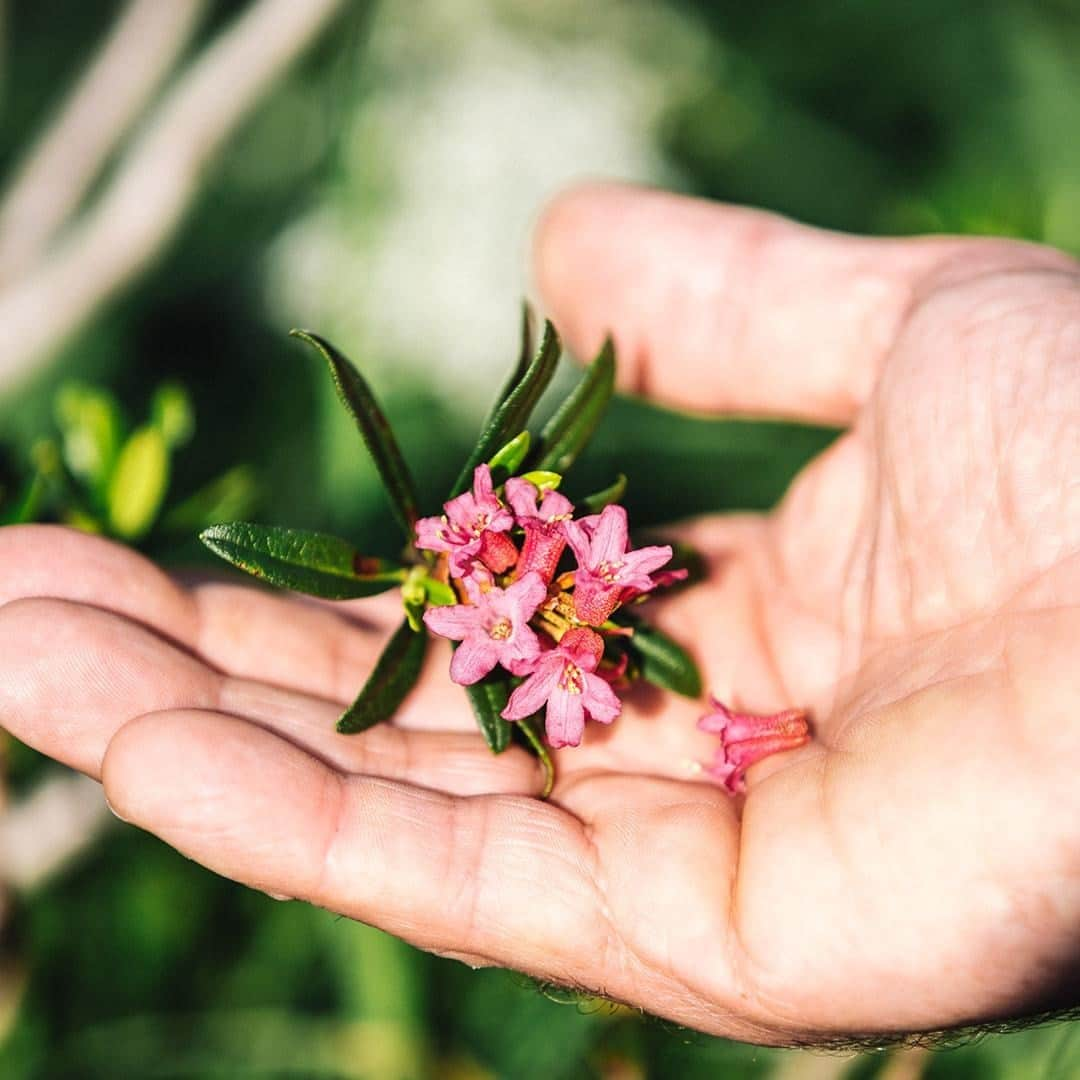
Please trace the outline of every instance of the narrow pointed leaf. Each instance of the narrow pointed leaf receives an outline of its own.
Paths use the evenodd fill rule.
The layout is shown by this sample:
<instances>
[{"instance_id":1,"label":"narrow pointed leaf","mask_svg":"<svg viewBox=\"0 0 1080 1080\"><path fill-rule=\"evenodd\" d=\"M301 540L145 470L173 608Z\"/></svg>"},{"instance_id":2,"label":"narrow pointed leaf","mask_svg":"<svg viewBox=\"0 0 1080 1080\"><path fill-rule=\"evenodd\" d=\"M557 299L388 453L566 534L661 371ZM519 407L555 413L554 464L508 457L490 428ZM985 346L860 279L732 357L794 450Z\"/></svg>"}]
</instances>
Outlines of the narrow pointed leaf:
<instances>
[{"instance_id":1,"label":"narrow pointed leaf","mask_svg":"<svg viewBox=\"0 0 1080 1080\"><path fill-rule=\"evenodd\" d=\"M7 502L0 502L0 526L30 523L35 518L44 492L44 484L40 475L35 475Z\"/></svg>"},{"instance_id":2,"label":"narrow pointed leaf","mask_svg":"<svg viewBox=\"0 0 1080 1080\"><path fill-rule=\"evenodd\" d=\"M615 369L614 345L610 337L605 340L599 354L582 375L577 385L541 432L539 458L534 468L565 473L585 447L595 430L613 394Z\"/></svg>"},{"instance_id":3,"label":"narrow pointed leaf","mask_svg":"<svg viewBox=\"0 0 1080 1080\"><path fill-rule=\"evenodd\" d=\"M508 703L510 690L509 677L494 673L479 682L465 687L471 705L479 727L491 752L497 755L505 751L510 744L512 730L511 723L502 718L501 713Z\"/></svg>"},{"instance_id":4,"label":"narrow pointed leaf","mask_svg":"<svg viewBox=\"0 0 1080 1080\"><path fill-rule=\"evenodd\" d=\"M687 652L671 638L650 626L641 623L635 626L633 637L628 640L630 648L640 662L640 676L653 684L691 698L701 697L702 689L702 680L696 665Z\"/></svg>"},{"instance_id":5,"label":"narrow pointed leaf","mask_svg":"<svg viewBox=\"0 0 1080 1080\"><path fill-rule=\"evenodd\" d=\"M486 461L513 436L525 428L531 414L555 372L561 350L561 342L552 324L547 321L539 350L515 386L495 410L486 424L475 448L463 467L449 497L454 497L471 486L474 468Z\"/></svg>"},{"instance_id":6,"label":"narrow pointed leaf","mask_svg":"<svg viewBox=\"0 0 1080 1080\"><path fill-rule=\"evenodd\" d=\"M530 447L531 437L528 431L524 430L508 442L492 456L488 463L492 473L494 485L498 486L515 473L525 458Z\"/></svg>"},{"instance_id":7,"label":"narrow pointed leaf","mask_svg":"<svg viewBox=\"0 0 1080 1080\"><path fill-rule=\"evenodd\" d=\"M106 504L109 526L116 535L129 540L143 536L149 531L157 517L168 489L170 469L169 450L164 436L158 428L148 425L136 430L123 445L108 481Z\"/></svg>"},{"instance_id":8,"label":"narrow pointed leaf","mask_svg":"<svg viewBox=\"0 0 1080 1080\"><path fill-rule=\"evenodd\" d=\"M404 581L407 571L395 563L362 555L348 542L334 536L303 530L238 522L210 526L200 534L201 541L217 555L246 572L277 586L328 599L346 599L370 596L386 591Z\"/></svg>"},{"instance_id":9,"label":"narrow pointed leaf","mask_svg":"<svg viewBox=\"0 0 1080 1080\"><path fill-rule=\"evenodd\" d=\"M519 354L514 368L495 400L482 426L482 430L486 430L493 421L498 411L524 376L533 359L535 349L534 320L532 308L527 301L522 303L522 315Z\"/></svg>"},{"instance_id":10,"label":"narrow pointed leaf","mask_svg":"<svg viewBox=\"0 0 1080 1080\"><path fill-rule=\"evenodd\" d=\"M332 345L314 333L300 329L294 329L289 333L313 346L327 361L340 399L353 417L378 470L389 498L393 512L407 536L412 539L418 514L414 483L389 424L366 381L352 363Z\"/></svg>"},{"instance_id":11,"label":"narrow pointed leaf","mask_svg":"<svg viewBox=\"0 0 1080 1080\"><path fill-rule=\"evenodd\" d=\"M625 493L627 485L627 478L625 474L619 474L614 482L606 488L582 499L580 504L583 510L590 514L600 513L607 506L619 502Z\"/></svg>"},{"instance_id":12,"label":"narrow pointed leaf","mask_svg":"<svg viewBox=\"0 0 1080 1080\"><path fill-rule=\"evenodd\" d=\"M339 734L356 734L391 718L420 676L428 640L427 631L413 632L407 619L399 627L389 641L367 681L354 702L341 716L337 724Z\"/></svg>"}]
</instances>

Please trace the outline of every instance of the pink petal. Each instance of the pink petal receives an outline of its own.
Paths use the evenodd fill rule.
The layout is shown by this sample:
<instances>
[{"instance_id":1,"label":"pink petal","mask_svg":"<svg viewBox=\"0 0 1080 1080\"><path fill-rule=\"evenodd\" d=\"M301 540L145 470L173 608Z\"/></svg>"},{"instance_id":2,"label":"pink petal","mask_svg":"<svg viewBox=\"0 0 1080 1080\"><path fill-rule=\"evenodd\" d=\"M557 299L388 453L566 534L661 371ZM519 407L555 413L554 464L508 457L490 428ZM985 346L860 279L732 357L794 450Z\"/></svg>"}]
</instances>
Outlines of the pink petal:
<instances>
[{"instance_id":1,"label":"pink petal","mask_svg":"<svg viewBox=\"0 0 1080 1080\"><path fill-rule=\"evenodd\" d=\"M497 502L494 493L493 483L489 466L483 463L474 469L473 487L472 491L478 505L484 508L492 502Z\"/></svg>"},{"instance_id":2,"label":"pink petal","mask_svg":"<svg viewBox=\"0 0 1080 1080\"><path fill-rule=\"evenodd\" d=\"M470 605L460 604L429 608L424 612L423 619L428 628L438 635L455 640L461 640L477 626L479 615L478 609Z\"/></svg>"},{"instance_id":3,"label":"pink petal","mask_svg":"<svg viewBox=\"0 0 1080 1080\"><path fill-rule=\"evenodd\" d=\"M650 546L628 552L622 557L623 567L618 576L625 581L628 577L641 575L647 578L649 574L658 569L671 559L673 552L670 545ZM653 582L649 579L649 587L654 586Z\"/></svg>"},{"instance_id":4,"label":"pink petal","mask_svg":"<svg viewBox=\"0 0 1080 1080\"><path fill-rule=\"evenodd\" d=\"M547 740L550 746L555 749L567 746L576 746L580 744L585 724L583 700L582 693L571 693L557 688L551 695L548 703L545 722Z\"/></svg>"},{"instance_id":5,"label":"pink petal","mask_svg":"<svg viewBox=\"0 0 1080 1080\"><path fill-rule=\"evenodd\" d=\"M537 712L547 701L556 685L566 663L561 657L549 653L541 662L534 673L512 693L507 706L501 714L505 720L520 720Z\"/></svg>"},{"instance_id":6,"label":"pink petal","mask_svg":"<svg viewBox=\"0 0 1080 1080\"><path fill-rule=\"evenodd\" d=\"M450 549L450 545L447 540L445 534L448 524L440 517L426 517L418 520L416 524L416 546L425 550L445 551Z\"/></svg>"},{"instance_id":7,"label":"pink petal","mask_svg":"<svg viewBox=\"0 0 1080 1080\"><path fill-rule=\"evenodd\" d=\"M539 657L541 653L541 649L538 637L528 625L517 625L511 638L504 642L499 657L500 662L511 671Z\"/></svg>"},{"instance_id":8,"label":"pink petal","mask_svg":"<svg viewBox=\"0 0 1080 1080\"><path fill-rule=\"evenodd\" d=\"M623 561L628 542L628 522L626 510L621 505L613 504L604 508L592 539L589 564L594 569L602 563L614 564Z\"/></svg>"},{"instance_id":9,"label":"pink petal","mask_svg":"<svg viewBox=\"0 0 1080 1080\"><path fill-rule=\"evenodd\" d=\"M588 673L584 674L585 690L583 705L592 719L606 724L611 722L621 713L621 702L608 683L598 675Z\"/></svg>"},{"instance_id":10,"label":"pink petal","mask_svg":"<svg viewBox=\"0 0 1080 1080\"><path fill-rule=\"evenodd\" d=\"M561 518L572 514L574 510L573 504L562 494L554 490L550 490L545 493L542 502L542 513L540 514L545 522L550 522L556 518Z\"/></svg>"},{"instance_id":11,"label":"pink petal","mask_svg":"<svg viewBox=\"0 0 1080 1080\"><path fill-rule=\"evenodd\" d=\"M450 674L453 681L461 685L472 685L484 677L496 666L498 659L498 652L490 638L481 633L466 638L453 654L450 667Z\"/></svg>"},{"instance_id":12,"label":"pink petal","mask_svg":"<svg viewBox=\"0 0 1080 1080\"><path fill-rule=\"evenodd\" d=\"M573 552L578 565L583 568L589 563L591 543L590 535L581 521L568 521L563 524L563 531L567 541Z\"/></svg>"},{"instance_id":13,"label":"pink petal","mask_svg":"<svg viewBox=\"0 0 1080 1080\"><path fill-rule=\"evenodd\" d=\"M531 619L540 605L547 598L547 585L538 573L532 572L525 574L505 590L505 598L511 602L512 621L524 623Z\"/></svg>"},{"instance_id":14,"label":"pink petal","mask_svg":"<svg viewBox=\"0 0 1080 1080\"><path fill-rule=\"evenodd\" d=\"M538 517L539 513L537 506L537 488L530 482L514 476L506 481L505 488L506 498L519 520Z\"/></svg>"}]
</instances>

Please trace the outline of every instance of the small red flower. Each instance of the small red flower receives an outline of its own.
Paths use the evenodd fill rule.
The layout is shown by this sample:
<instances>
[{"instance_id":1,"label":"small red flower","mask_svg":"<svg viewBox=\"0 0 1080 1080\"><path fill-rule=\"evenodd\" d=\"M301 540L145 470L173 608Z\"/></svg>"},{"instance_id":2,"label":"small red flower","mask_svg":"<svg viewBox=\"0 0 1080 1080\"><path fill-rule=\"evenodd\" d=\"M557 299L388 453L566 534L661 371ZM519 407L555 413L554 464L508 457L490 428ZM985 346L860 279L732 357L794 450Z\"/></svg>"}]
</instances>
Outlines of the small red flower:
<instances>
[{"instance_id":1,"label":"small red flower","mask_svg":"<svg viewBox=\"0 0 1080 1080\"><path fill-rule=\"evenodd\" d=\"M520 576L530 571L538 571L547 583L551 581L566 543L564 525L572 516L574 507L566 497L553 490L545 491L538 507L536 486L526 480L515 477L506 482L506 497L514 511L517 522L525 532L524 544L516 573Z\"/></svg>"},{"instance_id":2,"label":"small red flower","mask_svg":"<svg viewBox=\"0 0 1080 1080\"><path fill-rule=\"evenodd\" d=\"M632 551L628 550L629 539L627 513L621 505L608 505L600 515L564 523L567 540L578 562L578 568L575 572L574 603L578 620L597 627L607 620L622 601L628 589L636 596L652 590L656 584L651 575L672 558L671 546L651 546Z\"/></svg>"},{"instance_id":3,"label":"small red flower","mask_svg":"<svg viewBox=\"0 0 1080 1080\"><path fill-rule=\"evenodd\" d=\"M428 628L441 636L461 641L452 658L450 669L451 679L462 685L470 685L478 681L500 664L508 668L522 662L533 660L540 655L540 642L527 623L546 596L548 588L537 573L526 576L504 590L496 587L483 591L469 578L465 583L473 603L428 608L423 617Z\"/></svg>"},{"instance_id":4,"label":"small red flower","mask_svg":"<svg viewBox=\"0 0 1080 1080\"><path fill-rule=\"evenodd\" d=\"M706 771L733 794L746 791L745 772L754 763L771 754L798 748L810 739L806 710L792 709L773 714L763 715L735 712L715 698L710 698L715 711L701 718L698 723L699 729L721 736L721 746L717 749L713 763L705 767Z\"/></svg>"},{"instance_id":5,"label":"small red flower","mask_svg":"<svg viewBox=\"0 0 1080 1080\"><path fill-rule=\"evenodd\" d=\"M603 640L594 632L586 628L577 628L567 632L557 647L543 654L528 666L532 673L513 693L501 716L508 720L522 720L546 706L545 725L548 744L554 748L580 745L586 718L609 724L620 714L622 704L606 681L594 673L603 651ZM524 665L517 665L515 671L524 674Z\"/></svg>"},{"instance_id":6,"label":"small red flower","mask_svg":"<svg viewBox=\"0 0 1080 1080\"><path fill-rule=\"evenodd\" d=\"M505 546L491 539L488 534L498 535L509 530L514 524L513 515L495 495L490 470L487 465L480 465L474 471L473 489L443 504L445 513L440 517L421 518L416 524L416 548L450 553L449 567L452 577L462 578L469 575L476 560L487 556L507 569L516 559L516 547L513 560L506 561L509 554ZM507 537L506 543L514 547Z\"/></svg>"}]
</instances>

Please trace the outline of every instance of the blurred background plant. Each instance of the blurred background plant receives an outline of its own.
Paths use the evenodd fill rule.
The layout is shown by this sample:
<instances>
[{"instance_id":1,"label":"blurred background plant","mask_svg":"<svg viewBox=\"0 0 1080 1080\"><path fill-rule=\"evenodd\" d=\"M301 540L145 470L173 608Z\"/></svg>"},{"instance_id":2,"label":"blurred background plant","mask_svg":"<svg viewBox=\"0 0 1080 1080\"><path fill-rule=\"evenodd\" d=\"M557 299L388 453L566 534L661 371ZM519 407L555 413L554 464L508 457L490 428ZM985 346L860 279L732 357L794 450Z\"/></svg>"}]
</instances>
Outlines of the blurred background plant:
<instances>
[{"instance_id":1,"label":"blurred background plant","mask_svg":"<svg viewBox=\"0 0 1080 1080\"><path fill-rule=\"evenodd\" d=\"M173 566L204 558L192 538L203 519L245 515L214 500L250 501L260 477L268 516L351 536L372 553L391 553L377 480L320 372L284 334L289 325L312 325L346 348L375 379L431 503L448 484L502 369L513 355L529 225L543 199L574 178L602 174L775 209L816 224L864 232L989 232L1045 241L1080 254L1080 5L1070 0L853 5L843 0L728 5L700 0L416 0L99 0L95 4L0 2L0 326L0 514L63 520L124 538ZM2 747L7 802L0 823L0 1076L518 1077L1065 1078L1080 1075L1079 1029L1065 1025L987 1038L950 1052L886 1051L854 1057L760 1050L688 1034L599 1002L558 1001L508 972L472 972L310 907L282 905L219 880L134 830L107 826L98 791L11 742ZM620 401L578 471L595 488L621 468L634 478L626 500L636 521L655 522L702 511L767 507L831 433L790 425L684 418ZM687 460L716 481L707 493L670 482Z\"/></svg>"}]
</instances>

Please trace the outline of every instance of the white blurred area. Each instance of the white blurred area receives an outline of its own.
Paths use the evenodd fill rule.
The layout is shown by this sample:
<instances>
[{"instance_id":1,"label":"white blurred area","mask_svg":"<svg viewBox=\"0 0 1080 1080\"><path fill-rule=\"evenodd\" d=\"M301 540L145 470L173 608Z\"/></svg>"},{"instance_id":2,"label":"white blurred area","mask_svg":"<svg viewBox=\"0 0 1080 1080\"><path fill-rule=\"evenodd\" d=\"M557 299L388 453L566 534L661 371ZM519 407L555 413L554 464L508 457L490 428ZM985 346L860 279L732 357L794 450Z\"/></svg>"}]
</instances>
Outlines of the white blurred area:
<instances>
[{"instance_id":1,"label":"white blurred area","mask_svg":"<svg viewBox=\"0 0 1080 1080\"><path fill-rule=\"evenodd\" d=\"M480 414L515 354L520 299L528 292L528 238L537 213L551 195L576 179L600 177L679 187L679 178L660 152L656 131L667 102L715 58L690 19L640 0L599 0L588 5L558 0L541 5L520 0L436 0L405 4L389 0L378 7L369 42L357 56L358 78L370 89L344 119L349 126L344 161L316 211L288 227L273 252L268 278L270 308L283 325L312 325L336 342L381 383L422 379L437 393L449 392L464 413Z\"/></svg>"}]
</instances>

